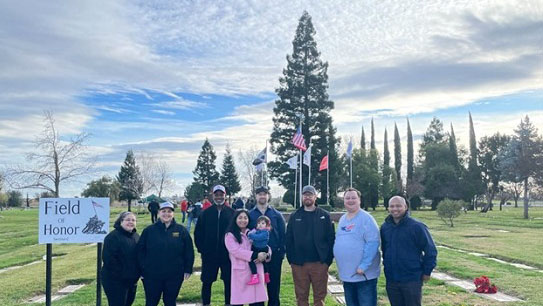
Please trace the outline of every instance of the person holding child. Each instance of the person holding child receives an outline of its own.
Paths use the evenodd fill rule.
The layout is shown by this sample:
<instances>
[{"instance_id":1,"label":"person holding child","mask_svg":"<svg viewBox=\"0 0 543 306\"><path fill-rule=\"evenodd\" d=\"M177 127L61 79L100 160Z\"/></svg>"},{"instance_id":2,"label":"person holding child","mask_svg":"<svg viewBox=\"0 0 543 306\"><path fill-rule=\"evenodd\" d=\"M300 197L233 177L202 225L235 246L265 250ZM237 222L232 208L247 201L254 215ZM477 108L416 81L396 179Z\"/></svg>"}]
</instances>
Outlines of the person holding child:
<instances>
[{"instance_id":1,"label":"person holding child","mask_svg":"<svg viewBox=\"0 0 543 306\"><path fill-rule=\"evenodd\" d=\"M264 306L264 302L268 300L267 290L265 284L263 262L270 259L271 255L271 250L269 249L265 252L252 251L251 243L247 235L248 233L249 215L247 210L236 210L231 222L228 228L224 239L231 263L231 297L230 301L232 305L241 305L248 304L252 306ZM259 281L254 284L248 284L253 276L248 264L250 262L254 262L256 267L256 274Z\"/></svg>"},{"instance_id":2,"label":"person holding child","mask_svg":"<svg viewBox=\"0 0 543 306\"><path fill-rule=\"evenodd\" d=\"M256 224L256 228L248 232L248 237L252 243L251 251L255 252L268 252L269 248L268 244L269 240L271 227L271 223L270 219L266 216L260 216L257 220ZM250 280L247 284L250 285L254 285L259 283L259 280L257 272L256 265L253 261L249 261L249 266L251 270L252 276ZM270 277L268 269L268 263L263 261L264 275L264 279L266 284L270 282Z\"/></svg>"}]
</instances>

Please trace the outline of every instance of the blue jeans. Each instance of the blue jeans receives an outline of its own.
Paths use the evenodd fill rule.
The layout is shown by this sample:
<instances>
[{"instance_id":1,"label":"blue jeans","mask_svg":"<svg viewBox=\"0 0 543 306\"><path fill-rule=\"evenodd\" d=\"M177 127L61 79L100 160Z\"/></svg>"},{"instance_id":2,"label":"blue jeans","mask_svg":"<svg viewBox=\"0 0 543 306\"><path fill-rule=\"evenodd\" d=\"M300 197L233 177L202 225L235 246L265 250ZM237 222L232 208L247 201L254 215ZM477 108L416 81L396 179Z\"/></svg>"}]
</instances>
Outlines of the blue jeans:
<instances>
[{"instance_id":1,"label":"blue jeans","mask_svg":"<svg viewBox=\"0 0 543 306\"><path fill-rule=\"evenodd\" d=\"M193 220L195 225L196 225L198 218L192 218L190 215L188 218L187 225L187 229L190 235L190 233L191 227Z\"/></svg>"},{"instance_id":2,"label":"blue jeans","mask_svg":"<svg viewBox=\"0 0 543 306\"><path fill-rule=\"evenodd\" d=\"M357 282L344 282L343 284L346 303L347 306L377 306L377 284L378 278L369 280Z\"/></svg>"}]
</instances>

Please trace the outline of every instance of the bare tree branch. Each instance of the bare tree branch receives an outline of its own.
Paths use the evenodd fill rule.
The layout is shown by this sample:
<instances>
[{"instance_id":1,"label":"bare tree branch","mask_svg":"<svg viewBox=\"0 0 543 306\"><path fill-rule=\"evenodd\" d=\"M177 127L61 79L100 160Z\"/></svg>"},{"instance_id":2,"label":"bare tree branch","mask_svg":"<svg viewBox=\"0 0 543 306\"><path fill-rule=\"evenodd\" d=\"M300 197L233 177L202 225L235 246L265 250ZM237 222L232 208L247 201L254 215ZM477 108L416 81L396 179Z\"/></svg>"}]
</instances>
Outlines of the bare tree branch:
<instances>
[{"instance_id":1,"label":"bare tree branch","mask_svg":"<svg viewBox=\"0 0 543 306\"><path fill-rule=\"evenodd\" d=\"M89 137L89 134L85 133L78 134L69 141L62 141L59 134L56 129L54 117L52 111L44 111L44 127L40 135L34 141L35 147L35 151L29 153L26 157L27 162L23 165L16 165L8 166L5 171L6 179L11 188L19 189L34 188L46 190L53 193L58 197L60 190L60 183L89 173L94 167L96 160L90 157L86 149L85 143Z\"/></svg>"}]
</instances>

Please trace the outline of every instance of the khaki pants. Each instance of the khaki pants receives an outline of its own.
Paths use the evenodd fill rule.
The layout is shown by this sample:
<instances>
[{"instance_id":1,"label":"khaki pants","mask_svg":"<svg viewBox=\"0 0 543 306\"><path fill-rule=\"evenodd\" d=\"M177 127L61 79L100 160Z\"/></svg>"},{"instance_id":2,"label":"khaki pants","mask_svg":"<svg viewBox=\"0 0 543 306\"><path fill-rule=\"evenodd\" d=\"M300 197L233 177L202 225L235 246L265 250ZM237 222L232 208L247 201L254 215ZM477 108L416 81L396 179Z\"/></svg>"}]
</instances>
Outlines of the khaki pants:
<instances>
[{"instance_id":1,"label":"khaki pants","mask_svg":"<svg viewBox=\"0 0 543 306\"><path fill-rule=\"evenodd\" d=\"M313 290L313 298L315 306L325 306L325 299L327 292L328 270L328 265L318 262L313 262L309 263L306 263L302 266L292 264L291 266L295 289L295 293L298 306L309 306L309 296L310 284Z\"/></svg>"}]
</instances>

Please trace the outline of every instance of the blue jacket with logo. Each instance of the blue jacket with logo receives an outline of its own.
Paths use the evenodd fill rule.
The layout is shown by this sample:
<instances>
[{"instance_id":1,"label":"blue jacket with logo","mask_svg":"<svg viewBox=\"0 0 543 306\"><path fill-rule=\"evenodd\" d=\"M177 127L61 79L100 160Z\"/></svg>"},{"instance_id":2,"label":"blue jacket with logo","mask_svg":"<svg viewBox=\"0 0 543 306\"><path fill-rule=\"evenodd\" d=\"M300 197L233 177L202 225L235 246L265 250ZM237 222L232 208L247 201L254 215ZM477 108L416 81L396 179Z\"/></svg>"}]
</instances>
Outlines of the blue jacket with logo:
<instances>
[{"instance_id":1,"label":"blue jacket with logo","mask_svg":"<svg viewBox=\"0 0 543 306\"><path fill-rule=\"evenodd\" d=\"M430 275L436 264L437 250L430 234L426 226L422 222L410 217L407 212L406 214L397 225L390 214L385 220L380 229L384 270L387 281L398 282L420 281L423 275Z\"/></svg>"}]
</instances>

